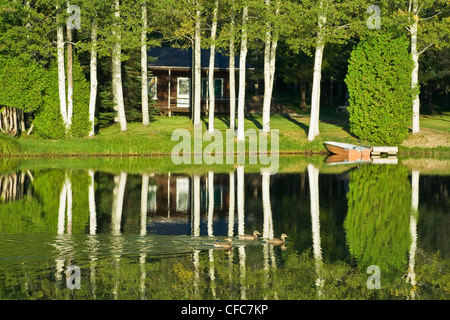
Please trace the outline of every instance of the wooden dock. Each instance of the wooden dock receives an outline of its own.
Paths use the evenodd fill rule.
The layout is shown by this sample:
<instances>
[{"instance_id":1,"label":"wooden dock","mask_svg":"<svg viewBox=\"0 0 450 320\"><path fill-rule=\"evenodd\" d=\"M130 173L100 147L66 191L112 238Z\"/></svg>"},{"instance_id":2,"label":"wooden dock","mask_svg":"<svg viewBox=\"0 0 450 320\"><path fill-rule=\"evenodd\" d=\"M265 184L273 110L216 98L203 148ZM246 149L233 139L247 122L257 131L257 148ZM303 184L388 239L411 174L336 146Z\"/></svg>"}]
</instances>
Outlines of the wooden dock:
<instances>
[{"instance_id":1,"label":"wooden dock","mask_svg":"<svg viewBox=\"0 0 450 320\"><path fill-rule=\"evenodd\" d=\"M375 146L372 148L371 155L373 157L381 157L382 154L386 154L389 156L387 157L396 156L398 151L398 147L386 146Z\"/></svg>"}]
</instances>

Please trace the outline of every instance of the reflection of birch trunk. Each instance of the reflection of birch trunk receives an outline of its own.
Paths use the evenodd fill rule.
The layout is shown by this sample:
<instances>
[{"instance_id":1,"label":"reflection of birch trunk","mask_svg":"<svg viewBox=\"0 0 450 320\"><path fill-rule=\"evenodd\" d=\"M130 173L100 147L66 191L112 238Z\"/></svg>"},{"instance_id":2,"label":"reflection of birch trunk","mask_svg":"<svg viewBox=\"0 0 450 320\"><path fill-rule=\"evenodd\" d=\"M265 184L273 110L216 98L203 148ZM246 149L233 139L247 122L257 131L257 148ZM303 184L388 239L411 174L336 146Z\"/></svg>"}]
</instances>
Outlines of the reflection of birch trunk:
<instances>
[{"instance_id":1,"label":"reflection of birch trunk","mask_svg":"<svg viewBox=\"0 0 450 320\"><path fill-rule=\"evenodd\" d=\"M65 230L65 226L66 208L67 210L67 232L70 234L72 230L72 190L70 178L66 177L64 181L60 196L58 215L58 221L57 234L64 234Z\"/></svg>"},{"instance_id":2,"label":"reflection of birch trunk","mask_svg":"<svg viewBox=\"0 0 450 320\"><path fill-rule=\"evenodd\" d=\"M114 181L115 179L115 186L113 192L113 209L111 221L112 227L112 234L120 234L121 228L121 220L123 208L123 203L126 183L127 177L127 173L121 172L120 176L115 176Z\"/></svg>"},{"instance_id":3,"label":"reflection of birch trunk","mask_svg":"<svg viewBox=\"0 0 450 320\"><path fill-rule=\"evenodd\" d=\"M310 163L308 166L309 183L310 187L310 197L312 229L313 243L313 250L315 262L317 276L316 283L315 283L318 288L319 295L321 295L321 290L323 286L323 279L321 279L322 263L322 255L321 246L320 231L319 208L319 180L318 182L319 174L319 170L312 165Z\"/></svg>"},{"instance_id":4,"label":"reflection of birch trunk","mask_svg":"<svg viewBox=\"0 0 450 320\"><path fill-rule=\"evenodd\" d=\"M411 299L415 298L416 281L414 268L415 266L415 255L417 248L417 219L419 199L419 171L413 169L411 178L412 192L411 209L410 224L411 242L409 258L409 262L407 278L407 282L411 283L412 287L411 292Z\"/></svg>"},{"instance_id":5,"label":"reflection of birch trunk","mask_svg":"<svg viewBox=\"0 0 450 320\"><path fill-rule=\"evenodd\" d=\"M208 173L208 181L207 179L208 185L208 236L213 236L213 224L214 204L214 184L213 180L214 178L214 174L211 170Z\"/></svg>"},{"instance_id":6,"label":"reflection of birch trunk","mask_svg":"<svg viewBox=\"0 0 450 320\"><path fill-rule=\"evenodd\" d=\"M245 246L242 246L238 248L239 254L240 275L241 293L241 300L246 300L246 287L245 283L246 271L246 257Z\"/></svg>"},{"instance_id":7,"label":"reflection of birch trunk","mask_svg":"<svg viewBox=\"0 0 450 320\"><path fill-rule=\"evenodd\" d=\"M113 207L111 219L111 233L116 236L111 239L111 244L113 248L113 251L120 252L123 250L121 249L123 240L120 236L121 228L121 220L123 209L123 203L126 183L127 177L127 173L121 171L120 175L114 177L115 186L113 190ZM118 288L120 280L119 274L120 264L120 254L114 254L115 260L115 275L116 281L114 285L113 294L114 299L117 300L118 298Z\"/></svg>"},{"instance_id":8,"label":"reflection of birch trunk","mask_svg":"<svg viewBox=\"0 0 450 320\"><path fill-rule=\"evenodd\" d=\"M147 217L148 203L149 181L149 174L142 174L141 198L141 206L140 229L140 235L145 236L147 232ZM145 285L146 275L146 271L145 267L147 254L142 253L139 260L140 270L140 286L141 300L146 300L146 289Z\"/></svg>"},{"instance_id":9,"label":"reflection of birch trunk","mask_svg":"<svg viewBox=\"0 0 450 320\"><path fill-rule=\"evenodd\" d=\"M142 236L146 235L147 216L147 212L149 184L149 175L147 174L143 174L142 177L141 198L141 209L140 230L140 235Z\"/></svg>"},{"instance_id":10,"label":"reflection of birch trunk","mask_svg":"<svg viewBox=\"0 0 450 320\"><path fill-rule=\"evenodd\" d=\"M261 171L262 179L262 190L263 212L264 219L263 220L263 232L262 236L266 239L272 239L274 236L273 224L273 220L271 208L270 195L270 172ZM270 278L269 270L271 265L273 269L276 268L276 264L274 252L274 247L265 243L263 246L263 253L265 276L266 281L263 286L267 287L267 282Z\"/></svg>"},{"instance_id":11,"label":"reflection of birch trunk","mask_svg":"<svg viewBox=\"0 0 450 320\"><path fill-rule=\"evenodd\" d=\"M68 234L72 234L72 192L72 187L70 179L67 177L66 176L67 190L67 232Z\"/></svg>"},{"instance_id":12,"label":"reflection of birch trunk","mask_svg":"<svg viewBox=\"0 0 450 320\"><path fill-rule=\"evenodd\" d=\"M231 236L230 237L234 235L234 221L235 201L235 176L234 172L230 173L229 174L229 215L228 232L228 236Z\"/></svg>"},{"instance_id":13,"label":"reflection of birch trunk","mask_svg":"<svg viewBox=\"0 0 450 320\"><path fill-rule=\"evenodd\" d=\"M67 191L67 186L65 182L64 182L60 195L59 207L58 216L58 224L57 233L59 234L63 234L65 229L65 211L66 207Z\"/></svg>"},{"instance_id":14,"label":"reflection of birch trunk","mask_svg":"<svg viewBox=\"0 0 450 320\"><path fill-rule=\"evenodd\" d=\"M244 189L244 166L238 166L237 171L237 200L238 222L238 234L241 235L241 234L245 234L244 215L245 215L244 208L244 196L245 198Z\"/></svg>"},{"instance_id":15,"label":"reflection of birch trunk","mask_svg":"<svg viewBox=\"0 0 450 320\"><path fill-rule=\"evenodd\" d=\"M270 197L270 173L266 172L262 172L262 195L264 218L263 234L263 238L268 239L273 239L274 235L272 215Z\"/></svg>"},{"instance_id":16,"label":"reflection of birch trunk","mask_svg":"<svg viewBox=\"0 0 450 320\"><path fill-rule=\"evenodd\" d=\"M199 266L199 255L200 251L199 250L195 250L193 254L193 258L194 274L194 279L193 283L194 287L194 295L195 297L198 293L199 279L199 271L200 273Z\"/></svg>"},{"instance_id":17,"label":"reflection of birch trunk","mask_svg":"<svg viewBox=\"0 0 450 320\"><path fill-rule=\"evenodd\" d=\"M89 203L90 223L90 234L92 235L96 234L97 225L96 216L95 192L94 179L94 175L95 175L94 171L90 170L89 171L90 180L89 191Z\"/></svg>"},{"instance_id":18,"label":"reflection of birch trunk","mask_svg":"<svg viewBox=\"0 0 450 320\"><path fill-rule=\"evenodd\" d=\"M95 193L95 185L94 183L95 173L92 169L88 171L90 177L89 194L89 225L90 235L93 236L96 234L97 226L96 214ZM94 299L96 299L96 284L95 286L96 278L96 271L97 265L96 260L97 262L96 254L98 246L98 240L94 237L89 237L90 255L90 275L91 291Z\"/></svg>"},{"instance_id":19,"label":"reflection of birch trunk","mask_svg":"<svg viewBox=\"0 0 450 320\"><path fill-rule=\"evenodd\" d=\"M200 234L200 176L198 175L194 175L193 178L193 226L192 228L194 237L195 236L199 236Z\"/></svg>"},{"instance_id":20,"label":"reflection of birch trunk","mask_svg":"<svg viewBox=\"0 0 450 320\"><path fill-rule=\"evenodd\" d=\"M215 276L214 258L213 253L214 255L214 249L210 249L209 252L209 260L210 264L209 273L211 282L210 285L211 289L212 297L215 301L216 297L216 293Z\"/></svg>"}]
</instances>

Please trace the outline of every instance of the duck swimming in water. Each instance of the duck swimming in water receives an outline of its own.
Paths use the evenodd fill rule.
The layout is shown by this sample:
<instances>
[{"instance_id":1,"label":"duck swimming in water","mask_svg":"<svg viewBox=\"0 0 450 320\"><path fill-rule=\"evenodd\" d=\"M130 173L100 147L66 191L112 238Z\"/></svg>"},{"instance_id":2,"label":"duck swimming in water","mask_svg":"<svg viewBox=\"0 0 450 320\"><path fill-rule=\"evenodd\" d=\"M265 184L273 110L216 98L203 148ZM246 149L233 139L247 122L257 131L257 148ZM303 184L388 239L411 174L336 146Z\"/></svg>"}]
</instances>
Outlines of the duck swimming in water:
<instances>
[{"instance_id":1,"label":"duck swimming in water","mask_svg":"<svg viewBox=\"0 0 450 320\"><path fill-rule=\"evenodd\" d=\"M239 235L238 238L240 240L256 240L258 239L258 235L262 235L257 231L255 230L253 233L253 235Z\"/></svg>"},{"instance_id":2,"label":"duck swimming in water","mask_svg":"<svg viewBox=\"0 0 450 320\"><path fill-rule=\"evenodd\" d=\"M224 240L228 242L216 243L213 244L215 248L224 249L231 249L232 245L232 238L227 238Z\"/></svg>"},{"instance_id":3,"label":"duck swimming in water","mask_svg":"<svg viewBox=\"0 0 450 320\"><path fill-rule=\"evenodd\" d=\"M281 239L275 238L266 240L266 242L272 245L284 245L285 243L285 238L288 237L287 235L283 233L281 236Z\"/></svg>"}]
</instances>

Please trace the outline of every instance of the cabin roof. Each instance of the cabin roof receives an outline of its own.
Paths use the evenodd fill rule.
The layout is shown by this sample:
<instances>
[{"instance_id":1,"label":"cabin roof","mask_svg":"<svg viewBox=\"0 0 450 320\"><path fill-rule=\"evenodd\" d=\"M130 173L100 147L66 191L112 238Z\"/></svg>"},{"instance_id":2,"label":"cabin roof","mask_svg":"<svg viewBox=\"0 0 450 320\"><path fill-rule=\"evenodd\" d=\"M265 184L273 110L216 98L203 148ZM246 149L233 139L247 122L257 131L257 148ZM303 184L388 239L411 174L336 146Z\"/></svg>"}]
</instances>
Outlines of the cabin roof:
<instances>
[{"instance_id":1,"label":"cabin roof","mask_svg":"<svg viewBox=\"0 0 450 320\"><path fill-rule=\"evenodd\" d=\"M156 47L148 50L148 56L156 58L156 60L149 62L149 66L155 68L192 68L192 48L187 49L168 47ZM229 55L216 51L215 58L215 69L229 69ZM201 49L201 64L202 70L209 67L210 49ZM238 57L235 57L235 68L239 68L239 61ZM246 68L249 68L248 64Z\"/></svg>"}]
</instances>

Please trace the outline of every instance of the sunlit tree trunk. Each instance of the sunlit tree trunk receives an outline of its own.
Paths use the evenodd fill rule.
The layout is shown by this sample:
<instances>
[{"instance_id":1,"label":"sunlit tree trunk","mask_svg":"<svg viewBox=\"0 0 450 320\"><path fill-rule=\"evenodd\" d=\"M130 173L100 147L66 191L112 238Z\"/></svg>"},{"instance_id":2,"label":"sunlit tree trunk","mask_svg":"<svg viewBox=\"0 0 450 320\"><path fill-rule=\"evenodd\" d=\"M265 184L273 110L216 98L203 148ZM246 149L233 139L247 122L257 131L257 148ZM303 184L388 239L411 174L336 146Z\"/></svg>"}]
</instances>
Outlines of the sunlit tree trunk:
<instances>
[{"instance_id":1,"label":"sunlit tree trunk","mask_svg":"<svg viewBox=\"0 0 450 320\"><path fill-rule=\"evenodd\" d=\"M63 25L58 21L57 30L57 54L58 76L59 97L60 107L60 112L63 119L64 124L67 129L68 121L67 116L66 93L65 63L64 60L65 51L64 48L64 34ZM57 12L59 11L58 5L56 8ZM59 16L57 13L57 20Z\"/></svg>"},{"instance_id":2,"label":"sunlit tree trunk","mask_svg":"<svg viewBox=\"0 0 450 320\"><path fill-rule=\"evenodd\" d=\"M212 43L210 49L209 71L208 75L209 77L208 81L209 97L209 126L208 131L212 133L214 130L214 124L215 102L215 91L214 74L215 54L215 50L216 46L215 44L217 29L218 10L219 6L219 0L215 0L215 3L213 13L213 17L211 31L211 41Z\"/></svg>"},{"instance_id":3,"label":"sunlit tree trunk","mask_svg":"<svg viewBox=\"0 0 450 320\"><path fill-rule=\"evenodd\" d=\"M230 29L230 33L229 54L230 54L229 61L229 72L230 94L230 129L235 129L236 113L236 92L235 69L235 38L234 34L235 30L235 21L234 12L231 13Z\"/></svg>"},{"instance_id":4,"label":"sunlit tree trunk","mask_svg":"<svg viewBox=\"0 0 450 320\"><path fill-rule=\"evenodd\" d=\"M263 115L263 132L270 132L270 120L271 104L273 89L274 80L275 74L276 52L278 42L276 33L275 28L270 22L266 22L265 50L264 55L264 84ZM270 7L270 0L265 0L266 6ZM279 10L277 7L276 11L276 15L278 15ZM278 7L278 0L277 5Z\"/></svg>"},{"instance_id":5,"label":"sunlit tree trunk","mask_svg":"<svg viewBox=\"0 0 450 320\"><path fill-rule=\"evenodd\" d=\"M70 129L72 123L73 109L73 55L72 32L72 28L66 27L67 37L67 128ZM67 3L67 7L71 7L68 1Z\"/></svg>"},{"instance_id":6,"label":"sunlit tree trunk","mask_svg":"<svg viewBox=\"0 0 450 320\"><path fill-rule=\"evenodd\" d=\"M148 75L147 50L147 24L148 26L147 17L147 3L145 0L142 6L142 22L141 45L141 92L143 125L148 127L149 123L149 116L148 93Z\"/></svg>"},{"instance_id":7,"label":"sunlit tree trunk","mask_svg":"<svg viewBox=\"0 0 450 320\"><path fill-rule=\"evenodd\" d=\"M95 135L95 113L97 93L98 82L97 77L97 23L95 18L92 23L91 40L92 49L91 47L90 70L90 90L89 113L89 117L91 129L89 135L91 137Z\"/></svg>"},{"instance_id":8,"label":"sunlit tree trunk","mask_svg":"<svg viewBox=\"0 0 450 320\"><path fill-rule=\"evenodd\" d=\"M414 23L410 26L411 42L411 54L414 64L414 66L411 77L411 85L412 89L418 88L419 82L418 78L419 74L419 52L417 46L418 19L417 13L418 7L417 0L413 0L413 6L412 11L414 19ZM420 125L419 121L420 111L420 99L418 94L414 96L412 104L413 113L412 120L412 133L414 134L420 132Z\"/></svg>"},{"instance_id":9,"label":"sunlit tree trunk","mask_svg":"<svg viewBox=\"0 0 450 320\"><path fill-rule=\"evenodd\" d=\"M320 94L322 63L323 59L324 45L323 29L326 22L326 18L323 12L323 5L324 1L321 0L320 4L319 23L319 32L317 38L317 44L315 53L315 57L313 77L313 81L311 103L311 109L310 124L308 134L308 140L312 142L319 133L319 125L320 103Z\"/></svg>"},{"instance_id":10,"label":"sunlit tree trunk","mask_svg":"<svg viewBox=\"0 0 450 320\"><path fill-rule=\"evenodd\" d=\"M119 30L120 8L120 0L115 0L115 22L113 28L113 33L116 37L116 42L113 47L112 62L112 78L114 99L116 104L116 109L118 113L118 118L120 125L120 131L127 131L127 125L125 111L123 92L122 82L121 59L121 36Z\"/></svg>"},{"instance_id":11,"label":"sunlit tree trunk","mask_svg":"<svg viewBox=\"0 0 450 320\"><path fill-rule=\"evenodd\" d=\"M195 17L194 43L194 101L193 105L194 111L194 126L201 126L201 12L198 6L199 5L197 0L197 7Z\"/></svg>"},{"instance_id":12,"label":"sunlit tree trunk","mask_svg":"<svg viewBox=\"0 0 450 320\"><path fill-rule=\"evenodd\" d=\"M248 7L244 7L242 13L242 20L241 41L239 75L239 83L238 106L238 119L237 140L241 141L245 139L244 128L245 95L246 77L246 68L247 46L247 34L248 12Z\"/></svg>"}]
</instances>

